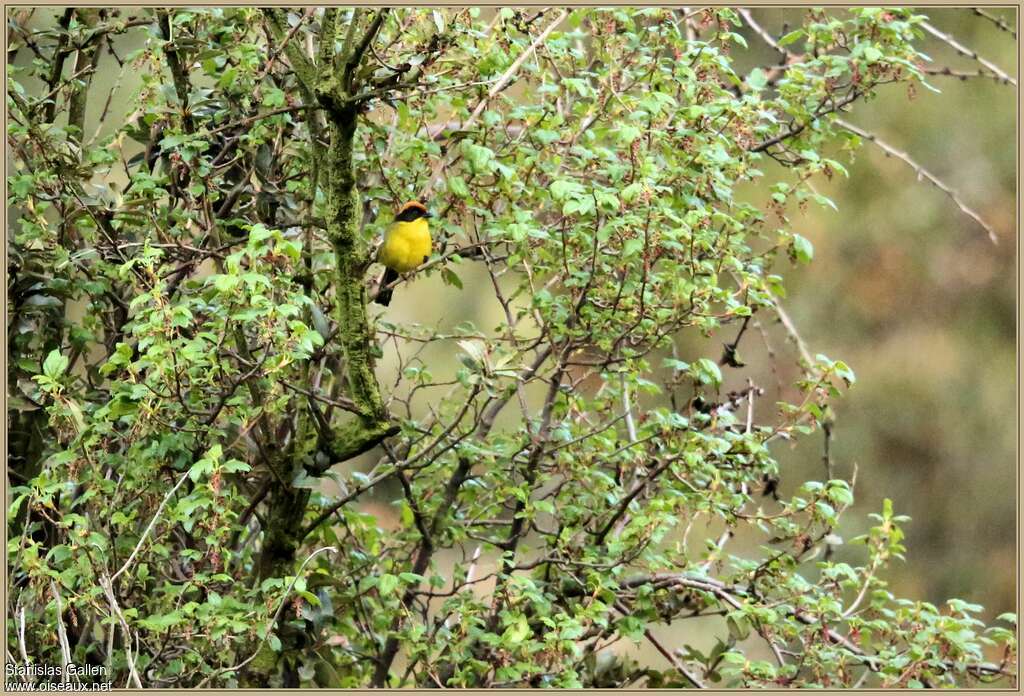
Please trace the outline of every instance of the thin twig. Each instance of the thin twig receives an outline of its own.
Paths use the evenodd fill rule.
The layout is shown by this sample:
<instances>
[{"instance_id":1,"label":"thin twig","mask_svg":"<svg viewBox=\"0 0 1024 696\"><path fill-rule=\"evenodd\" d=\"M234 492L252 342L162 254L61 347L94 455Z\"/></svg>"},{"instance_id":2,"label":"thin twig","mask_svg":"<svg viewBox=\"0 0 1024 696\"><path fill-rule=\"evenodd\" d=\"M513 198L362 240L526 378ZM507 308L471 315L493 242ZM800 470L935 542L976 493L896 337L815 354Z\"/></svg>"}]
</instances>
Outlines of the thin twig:
<instances>
[{"instance_id":1,"label":"thin twig","mask_svg":"<svg viewBox=\"0 0 1024 696\"><path fill-rule=\"evenodd\" d=\"M940 68L925 68L920 71L929 75L953 77L962 81L973 79L982 78L988 80L993 80L1000 84L1008 85L1010 82L998 76L983 70L969 71L954 70L948 67Z\"/></svg>"},{"instance_id":2,"label":"thin twig","mask_svg":"<svg viewBox=\"0 0 1024 696\"><path fill-rule=\"evenodd\" d=\"M953 189L944 183L937 177L915 161L905 152L898 150L873 134L851 124L840 118L836 118L835 122L843 128L873 143L889 156L895 157L901 160L911 167L917 174L919 179L925 179L947 195L956 204L960 211L972 219L987 232L989 238L993 244L998 244L998 239L995 231L991 225L982 219L980 215L964 203Z\"/></svg>"},{"instance_id":3,"label":"thin twig","mask_svg":"<svg viewBox=\"0 0 1024 696\"><path fill-rule=\"evenodd\" d=\"M842 619L847 620L854 614L865 597L871 584L870 582L876 571L879 564L878 557L875 557L866 575L862 586L858 594L848 608L842 613Z\"/></svg>"},{"instance_id":4,"label":"thin twig","mask_svg":"<svg viewBox=\"0 0 1024 696\"><path fill-rule=\"evenodd\" d=\"M482 545L478 544L475 549L466 573L465 580L463 581L462 586L470 585L474 582L473 577L475 573L478 561L481 553ZM457 614L450 614L445 620L444 624L445 628L450 628L456 615Z\"/></svg>"},{"instance_id":5,"label":"thin twig","mask_svg":"<svg viewBox=\"0 0 1024 696\"><path fill-rule=\"evenodd\" d=\"M812 122L820 117L836 113L840 111L864 94L858 89L853 89L848 94L837 101L830 99L820 105L813 116ZM770 148L803 132L807 127L809 123L793 123L786 131L763 141L749 148L748 152L754 153L766 151ZM827 102L830 106L825 108Z\"/></svg>"},{"instance_id":6,"label":"thin twig","mask_svg":"<svg viewBox=\"0 0 1024 696\"><path fill-rule=\"evenodd\" d=\"M134 688L142 689L143 687L136 666L132 648L132 637L130 628L121 610L112 587L112 579L102 574L99 579L99 583L109 603L112 615L116 618L121 627L127 662L129 670L129 679L134 684Z\"/></svg>"},{"instance_id":7,"label":"thin twig","mask_svg":"<svg viewBox=\"0 0 1024 696\"><path fill-rule=\"evenodd\" d=\"M670 663L694 688L706 688L704 684L690 671L666 648L655 638L649 629L644 629L644 636ZM625 616L630 616L632 612L620 601L616 600L615 605L616 610Z\"/></svg>"},{"instance_id":8,"label":"thin twig","mask_svg":"<svg viewBox=\"0 0 1024 696\"><path fill-rule=\"evenodd\" d=\"M231 129L241 129L260 120L287 113L294 113L302 111L313 111L320 107L313 105L303 105L289 106L279 108L231 122L215 128L205 133L206 137Z\"/></svg>"},{"instance_id":9,"label":"thin twig","mask_svg":"<svg viewBox=\"0 0 1024 696\"><path fill-rule=\"evenodd\" d=\"M20 606L18 613L18 647L24 663L27 668L31 663L27 653L25 635L25 610L24 606Z\"/></svg>"},{"instance_id":10,"label":"thin twig","mask_svg":"<svg viewBox=\"0 0 1024 696\"><path fill-rule=\"evenodd\" d=\"M814 362L803 339L799 334L792 320L782 306L777 298L773 298L773 306L781 322L787 333L796 345L801 357L806 364L806 369L810 370L814 364Z\"/></svg>"},{"instance_id":11,"label":"thin twig","mask_svg":"<svg viewBox=\"0 0 1024 696\"><path fill-rule=\"evenodd\" d=\"M1001 79L1017 87L1016 80L1003 71L993 63L982 57L975 51L959 43L952 35L943 33L928 22L921 22L920 26L928 33L944 42L962 55L971 58L992 72Z\"/></svg>"},{"instance_id":12,"label":"thin twig","mask_svg":"<svg viewBox=\"0 0 1024 696\"><path fill-rule=\"evenodd\" d=\"M754 400L757 390L752 380L748 379L748 407L746 424L745 428L745 432L748 436L752 431L754 410Z\"/></svg>"},{"instance_id":13,"label":"thin twig","mask_svg":"<svg viewBox=\"0 0 1024 696\"><path fill-rule=\"evenodd\" d=\"M823 463L825 468L826 481L830 481L834 479L834 467L831 452L831 444L833 436L833 425L827 421L822 424L824 435Z\"/></svg>"},{"instance_id":14,"label":"thin twig","mask_svg":"<svg viewBox=\"0 0 1024 696\"><path fill-rule=\"evenodd\" d=\"M56 603L56 610L58 637L61 651L63 670L62 668L61 683L68 683L71 672L69 665L73 662L65 625L63 619L63 602L57 585L52 579L49 584ZM76 681L78 681L76 673Z\"/></svg>"},{"instance_id":15,"label":"thin twig","mask_svg":"<svg viewBox=\"0 0 1024 696\"><path fill-rule=\"evenodd\" d=\"M822 456L825 472L826 482L832 481L835 477L831 446L833 435L833 425L831 420L825 420L822 424L822 429L824 437L823 458ZM826 541L825 545L824 560L829 561L833 556L835 549L834 545Z\"/></svg>"},{"instance_id":16,"label":"thin twig","mask_svg":"<svg viewBox=\"0 0 1024 696\"><path fill-rule=\"evenodd\" d=\"M115 581L118 577L130 567L143 545L151 531L160 517L164 509L169 501L189 477L189 473L187 470L168 494L163 499L152 519L129 557L118 571L111 576L111 582Z\"/></svg>"},{"instance_id":17,"label":"thin twig","mask_svg":"<svg viewBox=\"0 0 1024 696\"><path fill-rule=\"evenodd\" d=\"M253 82L255 85L259 85L272 68L274 64L289 42L303 25L305 21L311 17L315 11L316 7L311 7L306 9L305 13L295 24L281 42L273 49L264 66Z\"/></svg>"},{"instance_id":18,"label":"thin twig","mask_svg":"<svg viewBox=\"0 0 1024 696\"><path fill-rule=\"evenodd\" d=\"M624 376L620 375L623 403L624 416L628 435L630 443L635 443L638 439L635 425L632 413L632 407L629 393L628 386L625 382Z\"/></svg>"},{"instance_id":19,"label":"thin twig","mask_svg":"<svg viewBox=\"0 0 1024 696\"><path fill-rule=\"evenodd\" d=\"M271 635L271 631L278 620L282 610L291 592L303 571L310 561L318 555L325 552L337 553L337 547L327 546L315 550L303 561L281 599L273 616L268 623L261 640L252 654L241 662L231 667L223 668L212 673L199 683L198 688L203 688L214 678L224 673L238 671L256 658Z\"/></svg>"},{"instance_id":20,"label":"thin twig","mask_svg":"<svg viewBox=\"0 0 1024 696\"><path fill-rule=\"evenodd\" d=\"M720 536L715 543L715 548L710 552L706 561L702 564L701 568L702 572L706 574L714 563L718 560L717 556L721 553L732 534L731 530L727 528Z\"/></svg>"},{"instance_id":21,"label":"thin twig","mask_svg":"<svg viewBox=\"0 0 1024 696\"><path fill-rule=\"evenodd\" d=\"M635 484L627 494L623 496L606 524L595 534L595 544L602 544L609 533L616 527L616 523L625 516L631 503L649 484L653 483L662 472L680 458L677 456L667 458L660 464L651 470L647 477Z\"/></svg>"},{"instance_id":22,"label":"thin twig","mask_svg":"<svg viewBox=\"0 0 1024 696\"><path fill-rule=\"evenodd\" d=\"M551 22L545 30L539 35L535 39L527 49L521 53L489 91L486 97L480 101L466 122L466 127L477 119L487 106L488 102L492 99L506 87L528 57L532 55L537 48L548 36L567 16L568 11L563 9L555 20Z\"/></svg>"},{"instance_id":23,"label":"thin twig","mask_svg":"<svg viewBox=\"0 0 1024 696\"><path fill-rule=\"evenodd\" d=\"M388 478L396 473L396 469L392 468L388 469L347 494L327 508L323 510L321 514L304 528L298 536L298 539L304 539L318 527L332 516L346 504L382 481Z\"/></svg>"},{"instance_id":24,"label":"thin twig","mask_svg":"<svg viewBox=\"0 0 1024 696\"><path fill-rule=\"evenodd\" d=\"M754 20L750 10L743 8L738 8L738 12L751 29L761 37L763 41L775 50L780 53L785 57L789 55L788 51L777 43L770 33Z\"/></svg>"},{"instance_id":25,"label":"thin twig","mask_svg":"<svg viewBox=\"0 0 1024 696\"><path fill-rule=\"evenodd\" d=\"M471 114L462 125L462 129L468 129L482 113L489 102L507 86L522 65L546 39L550 34L568 15L568 10L563 9L555 19L534 40L529 47L520 54L477 105ZM442 157L434 167L425 189L421 195L421 200L429 199L434 187L440 182L440 177L447 161Z\"/></svg>"},{"instance_id":26,"label":"thin twig","mask_svg":"<svg viewBox=\"0 0 1024 696\"><path fill-rule=\"evenodd\" d=\"M688 7L684 6L678 9L676 14L680 16L676 26L678 27L678 22L682 23L684 27L685 37L688 42L696 41L697 37L697 32L689 20L693 17L704 12L707 8L701 8L697 10L692 10Z\"/></svg>"},{"instance_id":27,"label":"thin twig","mask_svg":"<svg viewBox=\"0 0 1024 696\"><path fill-rule=\"evenodd\" d=\"M1000 29L1010 34L1015 40L1017 37L1017 33L1015 29L1007 24L1005 20L999 17L989 14L980 8L972 8L975 15L988 20L996 25Z\"/></svg>"}]
</instances>

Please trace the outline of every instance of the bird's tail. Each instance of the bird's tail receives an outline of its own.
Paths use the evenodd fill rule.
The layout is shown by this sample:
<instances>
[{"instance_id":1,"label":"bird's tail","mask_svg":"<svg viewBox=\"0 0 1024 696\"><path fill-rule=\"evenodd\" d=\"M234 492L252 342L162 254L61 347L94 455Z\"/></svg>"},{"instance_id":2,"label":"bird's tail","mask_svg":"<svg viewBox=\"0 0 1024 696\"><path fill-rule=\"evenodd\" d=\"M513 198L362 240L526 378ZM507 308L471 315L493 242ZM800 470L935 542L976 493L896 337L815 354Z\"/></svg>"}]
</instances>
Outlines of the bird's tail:
<instances>
[{"instance_id":1,"label":"bird's tail","mask_svg":"<svg viewBox=\"0 0 1024 696\"><path fill-rule=\"evenodd\" d=\"M391 301L393 292L393 288L386 287L399 278L399 273L391 268L387 268L380 283L380 288L374 301L378 304L385 306L389 305Z\"/></svg>"}]
</instances>

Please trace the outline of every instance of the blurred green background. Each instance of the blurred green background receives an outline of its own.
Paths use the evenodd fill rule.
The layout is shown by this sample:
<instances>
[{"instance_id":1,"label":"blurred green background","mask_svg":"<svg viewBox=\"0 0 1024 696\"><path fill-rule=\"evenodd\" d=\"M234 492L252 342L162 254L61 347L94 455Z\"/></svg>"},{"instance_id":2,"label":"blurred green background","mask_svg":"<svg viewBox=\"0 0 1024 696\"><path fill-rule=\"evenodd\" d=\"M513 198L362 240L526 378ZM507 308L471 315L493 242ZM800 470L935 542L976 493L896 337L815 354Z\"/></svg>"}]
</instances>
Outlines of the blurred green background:
<instances>
[{"instance_id":1,"label":"blurred green background","mask_svg":"<svg viewBox=\"0 0 1024 696\"><path fill-rule=\"evenodd\" d=\"M846 539L866 531L869 512L879 511L883 497L892 497L896 510L914 518L906 526L909 562L896 565L888 575L897 594L940 603L951 596L985 604L985 619L1015 608L1016 560L1016 198L1016 88L983 77L965 81L935 75L931 81L943 94L919 88L913 96L900 87L883 91L876 100L856 105L847 120L878 135L937 175L997 230L998 246L942 192L916 176L912 169L866 142L849 167L851 178L816 182L817 189L835 200L839 212L814 208L794 216L794 228L814 243L816 260L808 267L780 267L790 293L784 303L810 349L847 362L858 374L858 383L835 407L837 415L833 453L837 475L847 478L857 466L857 501L839 532ZM432 273L400 288L386 318L448 327L469 319L486 331L501 319L499 307L487 293L459 292ZM790 384L800 376L793 363L794 351L777 325L767 325L768 340L778 354L776 379L757 330L748 331L740 351L749 368L727 371L731 388L743 385L749 373L770 391L758 404L758 419L770 419L779 395L775 383ZM922 9L936 24L1016 77L1017 49L1015 38L967 9ZM823 478L821 433L790 445L774 445L783 467L781 495L790 496L802 481ZM116 92L107 124L97 122L101 106L91 104L86 132L107 132L132 111L138 76L128 71ZM804 9L756 9L753 16L775 36L801 23ZM937 66L976 72L978 65L930 37L921 44ZM751 51L732 54L740 69L776 63L778 57L745 27ZM438 377L457 368L451 344L434 347L421 356ZM118 79L116 65L105 56L92 93L100 101ZM717 359L723 342L736 335L730 326L710 343L691 342L691 350ZM394 522L395 511L386 496L363 501L388 526ZM466 264L459 272L467 288L490 287L486 275ZM379 370L387 383L395 368L393 348L387 347ZM38 9L31 21L43 28L60 10ZM142 44L142 31L123 37L118 49L130 50ZM837 558L864 558L860 547L838 547ZM989 9L990 13L1016 26L1015 10ZM759 205L769 200L765 190L751 189L750 200Z\"/></svg>"},{"instance_id":2,"label":"blurred green background","mask_svg":"<svg viewBox=\"0 0 1024 696\"><path fill-rule=\"evenodd\" d=\"M907 563L896 565L889 574L898 593L939 603L952 596L984 604L988 618L1016 608L1016 282L1017 88L980 77L966 81L936 75L930 81L942 94L919 88L912 99L902 90L884 91L876 101L858 105L846 119L902 150L949 186L997 232L998 246L945 195L906 165L866 142L850 169L850 178L820 188L836 202L840 212L814 210L804 219L802 232L816 245L815 262L787 273L789 296L786 306L811 349L846 361L858 374L858 384L836 406L834 457L839 475L848 476L855 463L858 467L856 506L845 516L847 538L867 530L866 512L880 510L883 497L892 497L897 512L907 514ZM1014 38L967 9L927 9L932 22L1016 77L1017 45ZM814 436L780 457L799 476L823 475L821 436ZM928 40L921 49L933 58L935 66L974 71L979 67L936 40ZM782 28L782 12L761 10L769 31ZM1015 28L1016 12L993 10Z\"/></svg>"}]
</instances>

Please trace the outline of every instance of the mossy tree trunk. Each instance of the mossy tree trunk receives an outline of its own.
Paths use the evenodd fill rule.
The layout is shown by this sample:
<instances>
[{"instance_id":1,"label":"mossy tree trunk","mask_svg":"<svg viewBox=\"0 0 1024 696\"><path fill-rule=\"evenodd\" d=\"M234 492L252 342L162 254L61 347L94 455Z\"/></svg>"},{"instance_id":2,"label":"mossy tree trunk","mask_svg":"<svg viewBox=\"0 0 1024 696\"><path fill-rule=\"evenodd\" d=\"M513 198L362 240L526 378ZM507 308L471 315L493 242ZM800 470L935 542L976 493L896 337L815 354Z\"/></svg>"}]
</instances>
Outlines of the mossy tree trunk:
<instances>
[{"instance_id":1,"label":"mossy tree trunk","mask_svg":"<svg viewBox=\"0 0 1024 696\"><path fill-rule=\"evenodd\" d=\"M341 11L332 8L325 13L319 63L314 65L294 42L285 43L285 51L299 80L304 101L325 113L328 125L329 142L324 148L314 136L310 140L317 171L316 184L325 196L324 217L336 260L334 318L338 326L337 338L344 358L348 396L355 405L356 415L346 423L313 433L312 428L298 428L314 436L315 443L300 443L279 461L282 472L295 472L304 467L310 475L322 475L325 469L316 467L310 454L315 448L327 454L331 464L339 463L370 450L396 431L385 411L374 371L371 328L368 313L364 274L371 260L367 242L360 237L361 207L354 166L353 151L359 116L352 77L369 42L379 29L382 12L366 27L361 38L356 41L363 13L357 9L352 15L341 54L330 56ZM292 572L306 531L302 525L311 491L293 486L287 476L274 483L268 498L267 522L258 566L259 578L286 576ZM301 648L302 636L294 632L282 632L282 653L275 659L265 645L260 656L249 665L242 681L245 686L268 686L279 662L285 663L284 685L294 685L295 661L288 655ZM286 36L280 10L266 10L278 39ZM318 127L313 108L307 111L311 134Z\"/></svg>"}]
</instances>

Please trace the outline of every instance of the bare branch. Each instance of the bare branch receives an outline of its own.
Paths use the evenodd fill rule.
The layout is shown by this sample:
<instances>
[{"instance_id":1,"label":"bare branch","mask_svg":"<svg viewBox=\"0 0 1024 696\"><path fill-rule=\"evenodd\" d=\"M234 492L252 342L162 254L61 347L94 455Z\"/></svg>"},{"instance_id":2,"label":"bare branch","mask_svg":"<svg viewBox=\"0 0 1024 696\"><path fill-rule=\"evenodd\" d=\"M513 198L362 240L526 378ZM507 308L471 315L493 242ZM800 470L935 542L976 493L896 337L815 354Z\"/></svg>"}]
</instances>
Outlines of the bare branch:
<instances>
[{"instance_id":1,"label":"bare branch","mask_svg":"<svg viewBox=\"0 0 1024 696\"><path fill-rule=\"evenodd\" d=\"M63 603L56 581L50 580L50 587L56 603L56 613L58 634L58 638L61 651L63 669L61 676L62 683L68 683L72 672L69 668L73 661L71 651L63 618ZM75 672L75 680L80 683Z\"/></svg>"},{"instance_id":2,"label":"bare branch","mask_svg":"<svg viewBox=\"0 0 1024 696\"><path fill-rule=\"evenodd\" d=\"M974 78L992 79L1001 84L1009 85L1012 84L1009 80L983 70L969 71L954 70L948 67L940 68L926 68L922 70L924 74L953 77L963 81Z\"/></svg>"},{"instance_id":3,"label":"bare branch","mask_svg":"<svg viewBox=\"0 0 1024 696\"><path fill-rule=\"evenodd\" d=\"M695 688L706 688L704 684L689 670L666 648L656 639L649 629L644 629L644 637L665 657L677 672L681 675ZM616 601L615 606L616 610L625 616L630 616L632 612L620 601Z\"/></svg>"},{"instance_id":4,"label":"bare branch","mask_svg":"<svg viewBox=\"0 0 1024 696\"><path fill-rule=\"evenodd\" d=\"M765 43L781 54L785 59L790 53L778 43L767 30L754 20L750 10L743 8L738 8L738 12L751 29L760 36Z\"/></svg>"},{"instance_id":5,"label":"bare branch","mask_svg":"<svg viewBox=\"0 0 1024 696\"><path fill-rule=\"evenodd\" d=\"M1002 80L1017 87L1017 81L1006 73L993 63L979 55L977 52L961 44L950 34L943 33L927 22L921 22L920 26L928 33L942 41L959 53L976 61L989 70Z\"/></svg>"},{"instance_id":6,"label":"bare branch","mask_svg":"<svg viewBox=\"0 0 1024 696\"><path fill-rule=\"evenodd\" d=\"M112 585L112 579L102 574L98 580L110 607L112 616L118 621L122 632L123 640L129 672L129 677L135 688L140 689L144 688L137 670L132 648L133 642L131 630L117 601Z\"/></svg>"},{"instance_id":7,"label":"bare branch","mask_svg":"<svg viewBox=\"0 0 1024 696\"><path fill-rule=\"evenodd\" d=\"M1017 37L1017 33L1015 29L1007 24L1004 19L997 17L986 12L980 8L972 8L975 15L986 19L994 24L1001 30L1010 34L1015 40Z\"/></svg>"},{"instance_id":8,"label":"bare branch","mask_svg":"<svg viewBox=\"0 0 1024 696\"><path fill-rule=\"evenodd\" d=\"M944 183L936 176L915 161L905 152L898 150L873 134L845 121L838 117L835 122L845 129L875 144L888 156L896 157L910 166L917 174L919 179L925 179L947 195L957 206L961 212L968 216L984 229L993 244L998 244L998 239L994 228L977 213L966 205L952 188Z\"/></svg>"},{"instance_id":9,"label":"bare branch","mask_svg":"<svg viewBox=\"0 0 1024 696\"><path fill-rule=\"evenodd\" d=\"M110 581L112 582L130 567L156 523L159 519L164 509L169 501L175 494L189 477L189 473L187 470L180 478L177 483L165 496L154 515L129 557L118 571L111 576Z\"/></svg>"},{"instance_id":10,"label":"bare branch","mask_svg":"<svg viewBox=\"0 0 1024 696\"><path fill-rule=\"evenodd\" d=\"M26 667L31 663L27 653L25 634L25 609L22 605L18 610L18 628L17 626L19 652ZM26 680L28 680L28 675L26 675Z\"/></svg>"},{"instance_id":11,"label":"bare branch","mask_svg":"<svg viewBox=\"0 0 1024 696\"><path fill-rule=\"evenodd\" d=\"M799 334L792 320L782 306L777 297L773 299L773 306L782 324L790 338L794 341L799 351L801 357L806 365L806 369L810 369L814 362L803 339Z\"/></svg>"}]
</instances>

